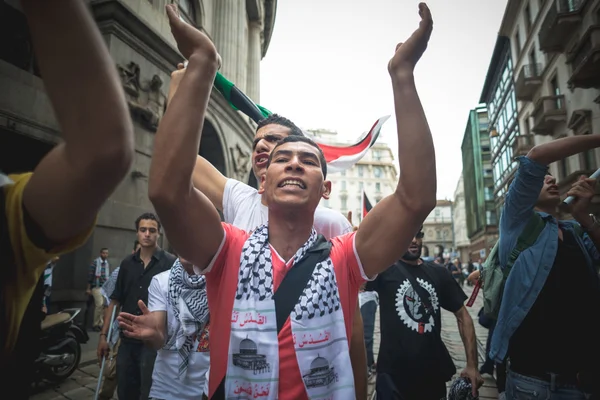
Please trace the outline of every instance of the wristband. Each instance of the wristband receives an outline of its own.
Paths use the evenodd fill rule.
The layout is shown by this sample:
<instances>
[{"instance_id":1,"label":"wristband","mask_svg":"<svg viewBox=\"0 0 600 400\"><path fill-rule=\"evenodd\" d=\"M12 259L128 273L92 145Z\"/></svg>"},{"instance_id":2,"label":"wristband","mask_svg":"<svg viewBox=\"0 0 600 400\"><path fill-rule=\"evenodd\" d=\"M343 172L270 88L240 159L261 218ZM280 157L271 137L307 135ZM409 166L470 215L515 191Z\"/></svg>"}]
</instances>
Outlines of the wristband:
<instances>
[{"instance_id":1,"label":"wristband","mask_svg":"<svg viewBox=\"0 0 600 400\"><path fill-rule=\"evenodd\" d=\"M107 337L107 334L103 333L100 333L99 336L103 336Z\"/></svg>"}]
</instances>

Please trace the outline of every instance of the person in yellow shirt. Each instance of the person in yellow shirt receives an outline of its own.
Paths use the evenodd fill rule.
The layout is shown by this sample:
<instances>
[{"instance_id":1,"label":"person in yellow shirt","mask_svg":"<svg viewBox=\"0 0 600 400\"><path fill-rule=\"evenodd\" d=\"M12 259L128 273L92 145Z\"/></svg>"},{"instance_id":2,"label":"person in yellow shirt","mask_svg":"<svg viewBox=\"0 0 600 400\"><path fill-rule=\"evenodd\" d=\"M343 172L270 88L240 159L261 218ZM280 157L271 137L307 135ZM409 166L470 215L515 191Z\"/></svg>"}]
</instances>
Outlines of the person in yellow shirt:
<instances>
[{"instance_id":1,"label":"person in yellow shirt","mask_svg":"<svg viewBox=\"0 0 600 400\"><path fill-rule=\"evenodd\" d=\"M33 172L14 175L0 175L0 298L0 387L12 389L12 399L27 398L31 384L33 362L39 353L38 344L41 331L43 288L43 273L46 263L55 256L72 251L84 243L93 229L97 213L104 202L128 172L133 156L133 128L118 75L112 60L85 2L78 0L47 1L43 0L21 0L22 9L28 21L37 61L64 140L43 158Z\"/></svg>"}]
</instances>

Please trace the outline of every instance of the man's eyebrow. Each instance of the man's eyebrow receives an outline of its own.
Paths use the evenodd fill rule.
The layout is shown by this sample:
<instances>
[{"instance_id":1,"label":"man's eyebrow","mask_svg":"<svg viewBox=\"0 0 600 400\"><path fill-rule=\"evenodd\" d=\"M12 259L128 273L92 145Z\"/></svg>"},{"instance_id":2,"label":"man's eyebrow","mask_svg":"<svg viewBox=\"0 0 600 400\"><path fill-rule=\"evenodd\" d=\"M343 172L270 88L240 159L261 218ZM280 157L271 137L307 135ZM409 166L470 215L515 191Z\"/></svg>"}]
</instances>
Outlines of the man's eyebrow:
<instances>
[{"instance_id":1,"label":"man's eyebrow","mask_svg":"<svg viewBox=\"0 0 600 400\"><path fill-rule=\"evenodd\" d=\"M311 152L305 151L298 152L298 153L300 157L306 157L311 158L315 160L319 160L320 161L318 156L315 154ZM282 155L291 156L294 152L290 150L281 149L277 149L274 154L273 152L273 157L280 155Z\"/></svg>"},{"instance_id":2,"label":"man's eyebrow","mask_svg":"<svg viewBox=\"0 0 600 400\"><path fill-rule=\"evenodd\" d=\"M283 137L282 135L268 133L263 136L255 138L253 142L252 150L253 149L254 150L260 140L264 139L270 142L278 141L284 138Z\"/></svg>"}]
</instances>

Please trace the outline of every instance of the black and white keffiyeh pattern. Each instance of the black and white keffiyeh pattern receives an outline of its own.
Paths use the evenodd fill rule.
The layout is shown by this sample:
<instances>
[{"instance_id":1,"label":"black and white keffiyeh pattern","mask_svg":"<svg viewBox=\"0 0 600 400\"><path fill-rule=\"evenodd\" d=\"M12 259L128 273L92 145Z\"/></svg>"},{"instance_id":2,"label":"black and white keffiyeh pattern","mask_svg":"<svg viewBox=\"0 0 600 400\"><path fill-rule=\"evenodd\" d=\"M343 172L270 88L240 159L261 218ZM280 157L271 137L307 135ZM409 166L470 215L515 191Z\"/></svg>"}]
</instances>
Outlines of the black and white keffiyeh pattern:
<instances>
[{"instance_id":1,"label":"black and white keffiyeh pattern","mask_svg":"<svg viewBox=\"0 0 600 400\"><path fill-rule=\"evenodd\" d=\"M248 300L252 294L257 295L259 301L270 299L273 295L273 282L272 269L264 267L272 264L271 253L268 238L268 225L262 225L253 232L244 245L241 256L237 290L236 293L236 300ZM298 250L294 256L294 265L303 258L306 253L313 245L317 238L317 232L313 229L309 238L305 244Z\"/></svg>"},{"instance_id":2,"label":"black and white keffiyeh pattern","mask_svg":"<svg viewBox=\"0 0 600 400\"><path fill-rule=\"evenodd\" d=\"M194 344L195 337L201 333L209 320L209 315L208 302L206 292L206 281L204 275L189 275L185 270L178 258L169 272L168 302L175 317L176 326L169 327L170 334L165 348L171 348L175 347L179 352L181 359L179 366L179 377L183 376L187 370L189 359L189 354Z\"/></svg>"},{"instance_id":3,"label":"black and white keffiyeh pattern","mask_svg":"<svg viewBox=\"0 0 600 400\"><path fill-rule=\"evenodd\" d=\"M242 392L244 398L260 397L266 400L276 400L279 394L279 362L280 352L274 299L272 250L269 244L269 233L267 224L255 230L245 242L242 251L237 285L232 314L225 391L225 398L238 398ZM330 256L317 264L290 316L291 332L298 364L309 399L321 399L346 400L355 396L354 382L349 355L345 324L332 261ZM294 254L291 268L296 268L298 263L318 241L317 232L313 229L308 239Z\"/></svg>"}]
</instances>

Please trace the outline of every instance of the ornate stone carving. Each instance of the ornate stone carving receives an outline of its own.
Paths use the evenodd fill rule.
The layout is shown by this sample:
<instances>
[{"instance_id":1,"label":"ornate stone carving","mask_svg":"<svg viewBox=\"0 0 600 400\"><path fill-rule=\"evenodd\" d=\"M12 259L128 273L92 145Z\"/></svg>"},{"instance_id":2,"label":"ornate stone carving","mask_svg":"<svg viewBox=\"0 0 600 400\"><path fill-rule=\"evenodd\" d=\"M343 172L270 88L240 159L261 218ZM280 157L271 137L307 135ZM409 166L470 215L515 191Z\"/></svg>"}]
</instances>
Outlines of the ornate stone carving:
<instances>
[{"instance_id":1,"label":"ornate stone carving","mask_svg":"<svg viewBox=\"0 0 600 400\"><path fill-rule=\"evenodd\" d=\"M142 83L140 67L135 62L131 62L125 66L117 65L117 66L124 90L126 94L128 104L133 117L140 122L143 126L152 131L156 131L158 124L164 113L166 108L166 97L161 90L163 83L162 79L156 74L147 83Z\"/></svg>"},{"instance_id":2,"label":"ornate stone carving","mask_svg":"<svg viewBox=\"0 0 600 400\"><path fill-rule=\"evenodd\" d=\"M235 172L241 180L245 180L248 173L250 169L249 167L250 163L250 154L241 147L240 144L236 144L235 146L230 148L230 151L233 162Z\"/></svg>"}]
</instances>

